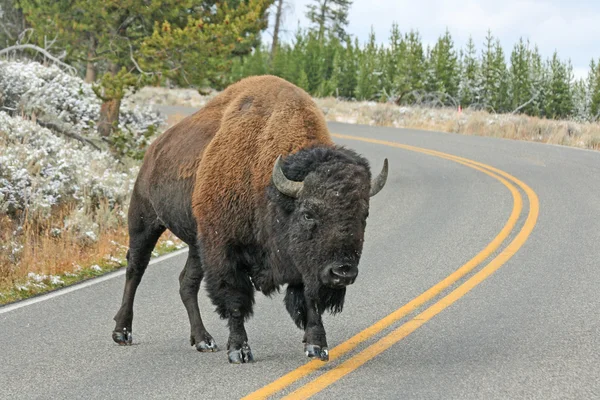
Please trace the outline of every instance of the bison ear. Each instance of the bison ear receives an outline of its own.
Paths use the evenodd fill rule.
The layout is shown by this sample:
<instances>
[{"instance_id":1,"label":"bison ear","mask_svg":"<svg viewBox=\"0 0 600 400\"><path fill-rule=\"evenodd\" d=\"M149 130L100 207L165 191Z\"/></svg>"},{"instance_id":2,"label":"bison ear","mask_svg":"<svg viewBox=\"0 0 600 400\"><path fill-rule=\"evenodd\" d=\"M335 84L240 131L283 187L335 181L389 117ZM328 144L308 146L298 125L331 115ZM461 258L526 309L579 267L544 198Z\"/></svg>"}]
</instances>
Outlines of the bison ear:
<instances>
[{"instance_id":1,"label":"bison ear","mask_svg":"<svg viewBox=\"0 0 600 400\"><path fill-rule=\"evenodd\" d=\"M304 183L290 180L283 174L282 167L283 163L280 155L278 157L274 165L272 176L272 181L277 190L282 193L293 198L297 198L302 190Z\"/></svg>"},{"instance_id":2,"label":"bison ear","mask_svg":"<svg viewBox=\"0 0 600 400\"><path fill-rule=\"evenodd\" d=\"M384 161L383 168L379 175L371 181L370 197L374 196L382 190L386 183L388 174L388 162L387 157Z\"/></svg>"}]
</instances>

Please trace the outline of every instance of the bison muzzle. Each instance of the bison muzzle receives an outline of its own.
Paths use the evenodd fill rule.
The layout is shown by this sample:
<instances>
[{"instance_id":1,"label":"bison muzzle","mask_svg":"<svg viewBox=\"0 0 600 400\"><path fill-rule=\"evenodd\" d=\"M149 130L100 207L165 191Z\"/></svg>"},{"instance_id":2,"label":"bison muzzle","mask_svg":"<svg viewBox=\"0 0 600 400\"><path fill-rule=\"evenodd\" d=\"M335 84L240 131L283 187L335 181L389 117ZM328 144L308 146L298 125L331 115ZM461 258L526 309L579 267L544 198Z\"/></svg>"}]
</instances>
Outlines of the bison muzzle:
<instances>
[{"instance_id":1,"label":"bison muzzle","mask_svg":"<svg viewBox=\"0 0 600 400\"><path fill-rule=\"evenodd\" d=\"M230 86L195 113L169 129L153 142L146 154L133 190L128 216L129 240L128 262L122 304L115 318L114 342L124 345L131 344L134 296L158 239L166 228L189 245L188 259L180 275L180 295L188 314L191 328L190 344L202 352L218 351L217 345L204 326L198 306L198 290L204 278L208 294L221 318L227 319L230 333L226 349L230 363L244 363L253 361L244 323L252 315L255 290L270 295L286 284L285 306L297 326L304 330L304 349L307 356L328 360L326 336L321 317L326 310L336 314L342 310L347 287L357 280L370 199L385 186L389 166L385 159L382 171L372 180L368 161L353 151L333 143L321 111L304 91L284 80L273 76L249 77Z\"/></svg>"}]
</instances>

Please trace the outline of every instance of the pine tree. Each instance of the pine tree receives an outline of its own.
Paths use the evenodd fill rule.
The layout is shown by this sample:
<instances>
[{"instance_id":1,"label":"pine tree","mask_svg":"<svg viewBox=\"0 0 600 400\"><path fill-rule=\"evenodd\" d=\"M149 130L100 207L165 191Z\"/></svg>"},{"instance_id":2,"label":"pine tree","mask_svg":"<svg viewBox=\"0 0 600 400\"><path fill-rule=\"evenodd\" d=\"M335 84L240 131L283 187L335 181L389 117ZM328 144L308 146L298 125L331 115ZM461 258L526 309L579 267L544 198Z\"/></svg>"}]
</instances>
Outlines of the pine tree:
<instances>
[{"instance_id":1,"label":"pine tree","mask_svg":"<svg viewBox=\"0 0 600 400\"><path fill-rule=\"evenodd\" d=\"M396 85L396 82L398 75L404 72L402 67L405 55L406 48L403 44L403 39L397 23L394 23L390 32L389 45L388 49L381 47L379 57L382 63L382 90L387 98L385 99L394 98L399 95Z\"/></svg>"},{"instance_id":2,"label":"pine tree","mask_svg":"<svg viewBox=\"0 0 600 400\"><path fill-rule=\"evenodd\" d=\"M428 58L428 80L426 88L428 92L437 92L446 94L454 99L458 96L458 70L457 57L453 47L453 42L450 34L447 29L445 34L439 38L437 42L431 51Z\"/></svg>"},{"instance_id":3,"label":"pine tree","mask_svg":"<svg viewBox=\"0 0 600 400\"><path fill-rule=\"evenodd\" d=\"M356 98L356 89L358 81L357 73L358 69L358 42L354 46L351 40L347 37L344 52L343 50L340 54L338 86L339 96L343 98L350 99Z\"/></svg>"},{"instance_id":4,"label":"pine tree","mask_svg":"<svg viewBox=\"0 0 600 400\"><path fill-rule=\"evenodd\" d=\"M494 94L498 84L496 79L494 59L494 38L489 30L488 30L482 51L481 62L481 101L484 108L489 108L496 109L493 105L494 101Z\"/></svg>"},{"instance_id":5,"label":"pine tree","mask_svg":"<svg viewBox=\"0 0 600 400\"><path fill-rule=\"evenodd\" d=\"M266 10L274 0L228 0L217 4L216 0L19 0L25 15L38 34L50 37L57 35L57 40L64 45L71 57L79 57L89 62L89 53L96 64L106 65L106 70L95 91L103 101L97 130L104 136L110 135L118 124L120 103L127 89L166 77L182 85L217 85L226 79L231 57L248 54L257 43L258 33L267 26ZM90 52L92 38L95 44Z\"/></svg>"},{"instance_id":6,"label":"pine tree","mask_svg":"<svg viewBox=\"0 0 600 400\"><path fill-rule=\"evenodd\" d=\"M492 79L494 91L493 95L491 96L490 107L498 113L507 112L509 111L509 75L503 50L499 39L496 39L494 46L494 50L492 62Z\"/></svg>"},{"instance_id":7,"label":"pine tree","mask_svg":"<svg viewBox=\"0 0 600 400\"><path fill-rule=\"evenodd\" d=\"M472 37L469 37L464 54L462 58L461 67L461 75L458 96L463 107L468 107L472 105L479 105L481 93L480 84L481 84L480 67L479 62L477 58L475 45Z\"/></svg>"},{"instance_id":8,"label":"pine tree","mask_svg":"<svg viewBox=\"0 0 600 400\"><path fill-rule=\"evenodd\" d=\"M596 121L600 119L600 58L597 64L593 60L591 61L590 70L588 81L589 93L589 104L590 120Z\"/></svg>"},{"instance_id":9,"label":"pine tree","mask_svg":"<svg viewBox=\"0 0 600 400\"><path fill-rule=\"evenodd\" d=\"M296 32L291 51L289 53L287 63L287 74L286 79L295 84L299 85L301 74L304 68L305 50L307 38L303 31L299 27ZM305 87L309 87L307 83Z\"/></svg>"},{"instance_id":10,"label":"pine tree","mask_svg":"<svg viewBox=\"0 0 600 400\"><path fill-rule=\"evenodd\" d=\"M368 43L360 53L359 58L359 65L356 94L358 99L363 100L373 100L377 95L379 90L378 83L377 58L377 48L375 34L372 28L371 30Z\"/></svg>"},{"instance_id":11,"label":"pine tree","mask_svg":"<svg viewBox=\"0 0 600 400\"><path fill-rule=\"evenodd\" d=\"M572 70L569 64L562 63L555 51L550 62L550 83L548 96L546 103L546 114L549 118L560 119L566 118L572 114L573 110L573 99L571 90Z\"/></svg>"},{"instance_id":12,"label":"pine tree","mask_svg":"<svg viewBox=\"0 0 600 400\"><path fill-rule=\"evenodd\" d=\"M537 44L529 54L530 70L530 80L535 98L529 107L524 110L528 115L535 116L543 116L547 115L547 98L551 92L549 71L547 65L543 63L541 55L537 46Z\"/></svg>"},{"instance_id":13,"label":"pine tree","mask_svg":"<svg viewBox=\"0 0 600 400\"><path fill-rule=\"evenodd\" d=\"M401 95L399 103L405 102L409 103L415 100L415 96L410 94L412 91L422 91L425 86L425 80L426 62L420 35L417 31L410 31L405 37L404 42L406 46L406 58L403 66L406 72L398 77L397 86Z\"/></svg>"},{"instance_id":14,"label":"pine tree","mask_svg":"<svg viewBox=\"0 0 600 400\"><path fill-rule=\"evenodd\" d=\"M318 36L321 40L329 33L336 35L340 40L344 41L347 37L346 28L348 24L348 13L352 4L352 0L312 0L313 4L307 5L307 11L306 15L309 21L313 24L313 28L318 32Z\"/></svg>"},{"instance_id":15,"label":"pine tree","mask_svg":"<svg viewBox=\"0 0 600 400\"><path fill-rule=\"evenodd\" d=\"M534 96L532 89L529 55L530 57L529 42L526 42L521 38L514 48L511 54L510 79L510 105L513 111L517 111L525 113L531 108L531 101Z\"/></svg>"},{"instance_id":16,"label":"pine tree","mask_svg":"<svg viewBox=\"0 0 600 400\"><path fill-rule=\"evenodd\" d=\"M589 112L587 100L587 92L586 83L584 79L579 79L574 82L572 90L573 94L573 118L577 121L583 122L589 120Z\"/></svg>"},{"instance_id":17,"label":"pine tree","mask_svg":"<svg viewBox=\"0 0 600 400\"><path fill-rule=\"evenodd\" d=\"M304 58L303 70L307 77L308 85L306 89L310 94L315 95L323 82L323 39L319 38L316 32L310 31L308 34Z\"/></svg>"}]
</instances>

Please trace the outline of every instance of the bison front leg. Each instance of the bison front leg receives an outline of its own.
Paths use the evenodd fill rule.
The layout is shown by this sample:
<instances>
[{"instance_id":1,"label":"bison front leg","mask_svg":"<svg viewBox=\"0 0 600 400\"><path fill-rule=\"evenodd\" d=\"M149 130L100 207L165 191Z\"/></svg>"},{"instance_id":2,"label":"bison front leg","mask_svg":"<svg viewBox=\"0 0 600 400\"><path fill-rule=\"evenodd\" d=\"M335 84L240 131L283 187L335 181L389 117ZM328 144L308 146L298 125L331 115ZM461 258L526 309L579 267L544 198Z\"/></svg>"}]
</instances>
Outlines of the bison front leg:
<instances>
[{"instance_id":1,"label":"bison front leg","mask_svg":"<svg viewBox=\"0 0 600 400\"><path fill-rule=\"evenodd\" d=\"M223 262L219 271L207 266L205 276L207 283L207 291L221 318L227 319L230 333L227 345L227 351L229 362L234 364L249 363L254 361L253 355L248 344L248 339L244 324L247 319L252 315L252 309L254 302L254 288L247 274L235 264L228 262Z\"/></svg>"},{"instance_id":2,"label":"bison front leg","mask_svg":"<svg viewBox=\"0 0 600 400\"><path fill-rule=\"evenodd\" d=\"M311 358L318 358L323 361L328 361L329 357L326 338L326 333L322 321L323 307L319 305L319 300L309 300L312 298L310 294L306 293L303 285L289 285L286 290L286 294L284 300L287 310L297 326L305 331L303 341L305 354Z\"/></svg>"},{"instance_id":3,"label":"bison front leg","mask_svg":"<svg viewBox=\"0 0 600 400\"><path fill-rule=\"evenodd\" d=\"M322 320L322 315L324 310L317 299L314 299L308 296L305 296L306 302L306 325L304 339L304 350L306 355L311 358L318 358L322 361L329 361L329 354L325 331Z\"/></svg>"}]
</instances>

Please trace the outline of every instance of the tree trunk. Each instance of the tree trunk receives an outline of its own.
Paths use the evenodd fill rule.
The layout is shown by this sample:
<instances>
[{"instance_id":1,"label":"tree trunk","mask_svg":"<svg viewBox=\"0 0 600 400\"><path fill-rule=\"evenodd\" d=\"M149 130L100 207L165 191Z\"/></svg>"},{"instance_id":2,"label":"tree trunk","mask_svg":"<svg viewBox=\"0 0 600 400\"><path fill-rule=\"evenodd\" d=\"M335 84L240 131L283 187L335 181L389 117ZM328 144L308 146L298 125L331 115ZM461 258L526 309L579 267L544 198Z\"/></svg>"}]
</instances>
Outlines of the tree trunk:
<instances>
[{"instance_id":1,"label":"tree trunk","mask_svg":"<svg viewBox=\"0 0 600 400\"><path fill-rule=\"evenodd\" d=\"M87 65L85 79L85 83L93 83L96 79L96 66L93 60L95 56L96 46L96 42L95 37L91 36L89 45L88 49L87 60Z\"/></svg>"},{"instance_id":2,"label":"tree trunk","mask_svg":"<svg viewBox=\"0 0 600 400\"><path fill-rule=\"evenodd\" d=\"M274 30L273 39L271 53L270 57L272 61L274 57L277 50L278 44L278 39L280 27L281 18L282 16L283 0L277 0L277 9Z\"/></svg>"},{"instance_id":3,"label":"tree trunk","mask_svg":"<svg viewBox=\"0 0 600 400\"><path fill-rule=\"evenodd\" d=\"M106 137L110 136L114 129L118 126L119 114L121 99L120 98L116 99L111 99L103 101L100 111L100 115L98 125L98 131L101 136Z\"/></svg>"},{"instance_id":4,"label":"tree trunk","mask_svg":"<svg viewBox=\"0 0 600 400\"><path fill-rule=\"evenodd\" d=\"M121 103L121 97L115 98L108 98L104 100L101 106L98 124L98 131L101 136L106 137L110 136L114 129L118 126L120 105ZM119 66L111 63L109 66L109 73L116 75L119 70Z\"/></svg>"}]
</instances>

